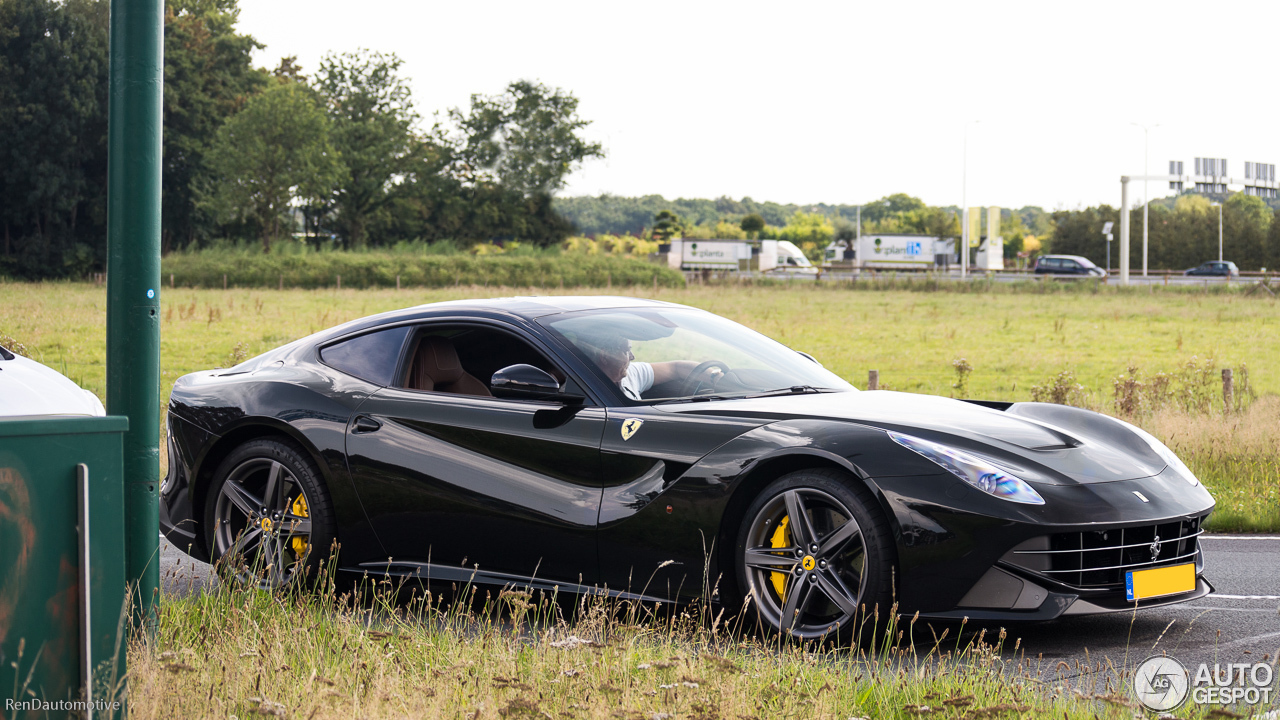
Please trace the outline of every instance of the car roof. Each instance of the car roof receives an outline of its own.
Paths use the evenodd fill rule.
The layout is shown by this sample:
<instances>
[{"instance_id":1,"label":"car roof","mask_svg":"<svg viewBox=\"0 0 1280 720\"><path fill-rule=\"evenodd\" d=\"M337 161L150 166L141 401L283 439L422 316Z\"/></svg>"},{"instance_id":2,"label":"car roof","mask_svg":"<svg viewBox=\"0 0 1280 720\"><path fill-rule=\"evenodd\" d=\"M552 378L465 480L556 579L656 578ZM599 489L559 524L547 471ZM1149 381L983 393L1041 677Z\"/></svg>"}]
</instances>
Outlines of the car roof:
<instances>
[{"instance_id":1,"label":"car roof","mask_svg":"<svg viewBox=\"0 0 1280 720\"><path fill-rule=\"evenodd\" d=\"M685 307L672 303L641 298L617 296L517 296L500 298L447 301L421 305L408 309L404 312L427 310L483 310L503 312L529 319L555 314L595 309L645 307Z\"/></svg>"},{"instance_id":2,"label":"car roof","mask_svg":"<svg viewBox=\"0 0 1280 720\"><path fill-rule=\"evenodd\" d=\"M676 309L694 309L679 304L641 298L614 296L519 296L515 297L445 301L425 304L359 318L306 336L247 361L236 368L246 367L270 358L277 358L301 348L325 343L337 338L400 322L431 319L441 317L474 315L478 317L498 315L506 315L526 320L531 320L550 315L587 310L646 307Z\"/></svg>"}]
</instances>

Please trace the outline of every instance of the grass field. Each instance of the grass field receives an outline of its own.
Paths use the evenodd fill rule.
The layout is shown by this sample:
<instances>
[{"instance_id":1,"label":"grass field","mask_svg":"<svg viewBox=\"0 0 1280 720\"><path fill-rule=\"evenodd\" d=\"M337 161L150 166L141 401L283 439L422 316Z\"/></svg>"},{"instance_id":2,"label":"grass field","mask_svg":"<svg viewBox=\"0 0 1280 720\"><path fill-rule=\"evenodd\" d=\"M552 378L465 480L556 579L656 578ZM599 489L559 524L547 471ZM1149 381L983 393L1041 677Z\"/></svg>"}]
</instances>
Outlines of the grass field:
<instances>
[{"instance_id":1,"label":"grass field","mask_svg":"<svg viewBox=\"0 0 1280 720\"><path fill-rule=\"evenodd\" d=\"M1148 375L1177 372L1193 364L1211 381L1220 368L1247 366L1251 386L1263 399L1242 415L1160 413L1140 421L1184 456L1221 502L1212 527L1224 530L1280 530L1280 314L1280 303L1259 297L1181 292L1021 294L894 291L853 291L808 285L792 287L691 286L683 289L637 288L608 292L644 296L696 306L728 317L818 358L829 368L859 386L865 386L868 369L879 370L882 388L953 396L958 378L953 363L962 357L972 369L963 396L995 400L1030 400L1032 388L1069 369L1084 389L1084 404L1106 411L1112 409L1113 381L1131 365ZM162 400L166 402L173 381L189 371L230 365L291 340L364 315L438 300L537 293L530 289L465 288L374 290L162 290ZM59 370L100 396L105 396L105 290L85 283L0 283L0 331L25 344L31 356Z\"/></svg>"},{"instance_id":2,"label":"grass field","mask_svg":"<svg viewBox=\"0 0 1280 720\"><path fill-rule=\"evenodd\" d=\"M890 642L869 642L867 650L808 648L777 641L725 623L695 607L674 614L661 609L591 601L569 608L512 591L467 602L395 601L384 587L370 600L354 603L326 592L289 596L223 588L212 593L161 600L155 642L134 641L129 648L131 717L424 718L659 720L761 720L765 718L912 718L926 715L954 720L1041 717L1069 720L1128 720L1141 716L1127 686L1131 668L1116 668L1118 683L1097 694L1089 669L1027 656L1005 632L934 637L905 618ZM1211 709L1189 703L1178 712L1181 718L1212 718Z\"/></svg>"}]
</instances>

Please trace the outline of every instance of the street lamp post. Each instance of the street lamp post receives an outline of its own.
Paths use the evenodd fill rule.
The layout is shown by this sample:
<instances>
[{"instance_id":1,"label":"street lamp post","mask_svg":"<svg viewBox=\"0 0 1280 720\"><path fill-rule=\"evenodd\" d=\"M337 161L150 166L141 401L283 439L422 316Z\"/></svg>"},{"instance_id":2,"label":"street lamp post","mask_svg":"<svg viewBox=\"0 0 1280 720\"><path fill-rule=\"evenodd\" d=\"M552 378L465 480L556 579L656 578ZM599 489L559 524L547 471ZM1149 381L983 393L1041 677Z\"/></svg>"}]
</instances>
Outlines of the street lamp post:
<instances>
[{"instance_id":1,"label":"street lamp post","mask_svg":"<svg viewBox=\"0 0 1280 720\"><path fill-rule=\"evenodd\" d=\"M980 120L968 120L964 126L963 160L962 165L962 206L961 210L962 224L962 233L960 253L960 279L966 279L968 270L969 228L969 211L967 203L967 142L969 125L980 123Z\"/></svg>"},{"instance_id":2,"label":"street lamp post","mask_svg":"<svg viewBox=\"0 0 1280 720\"><path fill-rule=\"evenodd\" d=\"M1223 228L1222 203L1214 202L1210 204L1218 208L1219 221L1218 246L1219 251L1218 256L1218 261L1223 262Z\"/></svg>"},{"instance_id":3,"label":"street lamp post","mask_svg":"<svg viewBox=\"0 0 1280 720\"><path fill-rule=\"evenodd\" d=\"M1143 224L1143 277L1147 276L1148 260L1148 219L1149 197L1147 178L1149 174L1149 130L1159 127L1159 124L1145 125L1138 123L1130 123L1144 129L1144 201Z\"/></svg>"}]
</instances>

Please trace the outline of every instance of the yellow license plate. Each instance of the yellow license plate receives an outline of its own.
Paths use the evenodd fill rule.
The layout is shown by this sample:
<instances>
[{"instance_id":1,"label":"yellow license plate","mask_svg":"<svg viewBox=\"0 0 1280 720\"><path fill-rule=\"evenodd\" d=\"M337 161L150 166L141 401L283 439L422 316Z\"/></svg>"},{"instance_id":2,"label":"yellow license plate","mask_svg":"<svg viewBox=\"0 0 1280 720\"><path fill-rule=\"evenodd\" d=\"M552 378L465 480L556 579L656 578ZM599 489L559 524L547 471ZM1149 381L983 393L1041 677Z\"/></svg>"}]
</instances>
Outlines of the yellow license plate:
<instances>
[{"instance_id":1,"label":"yellow license plate","mask_svg":"<svg viewBox=\"0 0 1280 720\"><path fill-rule=\"evenodd\" d=\"M1127 598L1130 601L1194 591L1196 585L1196 575L1194 563L1127 572L1126 579Z\"/></svg>"}]
</instances>

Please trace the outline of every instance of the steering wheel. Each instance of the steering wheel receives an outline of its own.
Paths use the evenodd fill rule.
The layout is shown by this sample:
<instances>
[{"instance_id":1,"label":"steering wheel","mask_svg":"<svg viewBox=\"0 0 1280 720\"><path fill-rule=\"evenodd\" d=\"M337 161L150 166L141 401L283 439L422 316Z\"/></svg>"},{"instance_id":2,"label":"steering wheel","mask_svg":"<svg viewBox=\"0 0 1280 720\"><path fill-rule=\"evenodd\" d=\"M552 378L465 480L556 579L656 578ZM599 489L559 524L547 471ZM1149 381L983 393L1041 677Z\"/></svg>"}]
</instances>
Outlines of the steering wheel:
<instances>
[{"instance_id":1,"label":"steering wheel","mask_svg":"<svg viewBox=\"0 0 1280 720\"><path fill-rule=\"evenodd\" d=\"M682 392L682 396L691 396L696 395L703 385L702 381L698 380L699 376L706 373L706 371L713 367L717 367L724 373L729 372L729 367L723 362L716 360L708 360L697 365L690 373L687 377ZM714 387L715 381L712 381L711 387Z\"/></svg>"}]
</instances>

